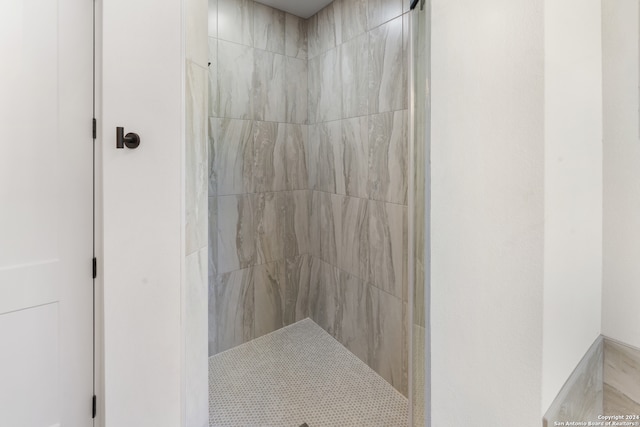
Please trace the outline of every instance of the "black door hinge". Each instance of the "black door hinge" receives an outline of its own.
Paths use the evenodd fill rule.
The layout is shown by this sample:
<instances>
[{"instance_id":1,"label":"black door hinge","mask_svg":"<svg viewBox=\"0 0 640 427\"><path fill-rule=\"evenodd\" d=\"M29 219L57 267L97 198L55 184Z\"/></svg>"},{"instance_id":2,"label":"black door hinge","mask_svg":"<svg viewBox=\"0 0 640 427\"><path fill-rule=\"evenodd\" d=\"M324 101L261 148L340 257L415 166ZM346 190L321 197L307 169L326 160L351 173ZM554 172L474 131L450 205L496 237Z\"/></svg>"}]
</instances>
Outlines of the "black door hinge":
<instances>
[{"instance_id":1,"label":"black door hinge","mask_svg":"<svg viewBox=\"0 0 640 427\"><path fill-rule=\"evenodd\" d=\"M93 395L92 402L92 419L94 419L96 418L97 406L97 402L96 395Z\"/></svg>"},{"instance_id":2,"label":"black door hinge","mask_svg":"<svg viewBox=\"0 0 640 427\"><path fill-rule=\"evenodd\" d=\"M97 259L94 257L92 261L92 265L93 277L94 279L97 278Z\"/></svg>"},{"instance_id":3,"label":"black door hinge","mask_svg":"<svg viewBox=\"0 0 640 427\"><path fill-rule=\"evenodd\" d=\"M92 124L92 135L93 139L96 139L97 137L97 120L94 118L93 117Z\"/></svg>"}]
</instances>

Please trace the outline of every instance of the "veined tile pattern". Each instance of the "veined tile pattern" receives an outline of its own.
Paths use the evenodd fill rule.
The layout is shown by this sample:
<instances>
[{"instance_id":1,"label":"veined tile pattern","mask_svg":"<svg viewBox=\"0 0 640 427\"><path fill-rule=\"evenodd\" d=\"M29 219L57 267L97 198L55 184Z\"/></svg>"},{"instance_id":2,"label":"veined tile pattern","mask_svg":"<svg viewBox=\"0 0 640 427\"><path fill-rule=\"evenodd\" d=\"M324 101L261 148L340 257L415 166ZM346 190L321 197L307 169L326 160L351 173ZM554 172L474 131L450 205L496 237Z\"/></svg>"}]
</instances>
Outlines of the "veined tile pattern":
<instances>
[{"instance_id":1,"label":"veined tile pattern","mask_svg":"<svg viewBox=\"0 0 640 427\"><path fill-rule=\"evenodd\" d=\"M369 28L371 29L376 27L402 14L403 10L403 0L368 0L368 14Z\"/></svg>"},{"instance_id":2,"label":"veined tile pattern","mask_svg":"<svg viewBox=\"0 0 640 427\"><path fill-rule=\"evenodd\" d=\"M217 60L218 66L217 73L218 77L219 107L218 112L221 116L226 118L249 119L253 118L252 103L252 84L254 64L254 49L249 46L240 45L218 39L218 55ZM224 2L229 0L220 0L220 5Z\"/></svg>"},{"instance_id":3,"label":"veined tile pattern","mask_svg":"<svg viewBox=\"0 0 640 427\"><path fill-rule=\"evenodd\" d=\"M209 92L208 90L209 102L208 106L209 108L209 117L215 117L219 116L220 100L220 96L218 88L218 43L216 38L210 37L208 38L209 60L208 70L209 84Z\"/></svg>"},{"instance_id":4,"label":"veined tile pattern","mask_svg":"<svg viewBox=\"0 0 640 427\"><path fill-rule=\"evenodd\" d=\"M255 55L253 75L253 85L254 119L275 122L284 122L286 118L285 87L285 56L258 49L255 49L254 54Z\"/></svg>"},{"instance_id":5,"label":"veined tile pattern","mask_svg":"<svg viewBox=\"0 0 640 427\"><path fill-rule=\"evenodd\" d=\"M217 233L218 273L224 273L249 267L256 264L256 253L254 211L255 207L252 195L239 195L235 196L222 196L218 197Z\"/></svg>"},{"instance_id":6,"label":"veined tile pattern","mask_svg":"<svg viewBox=\"0 0 640 427\"><path fill-rule=\"evenodd\" d=\"M254 122L254 150L255 154L254 175L254 188L256 192L277 191L281 191L286 190L286 182L285 161L286 129L285 125L271 122Z\"/></svg>"},{"instance_id":7,"label":"veined tile pattern","mask_svg":"<svg viewBox=\"0 0 640 427\"><path fill-rule=\"evenodd\" d=\"M369 166L368 185L369 195L371 199L406 205L408 180L407 171L409 165L407 150L407 114L405 110L373 115L369 117Z\"/></svg>"},{"instance_id":8,"label":"veined tile pattern","mask_svg":"<svg viewBox=\"0 0 640 427\"><path fill-rule=\"evenodd\" d=\"M369 154L369 141L368 116L342 120L342 139L344 146L344 165L345 187L347 195L364 198L368 198L368 186L369 164L368 160Z\"/></svg>"},{"instance_id":9,"label":"veined tile pattern","mask_svg":"<svg viewBox=\"0 0 640 427\"><path fill-rule=\"evenodd\" d=\"M311 192L307 190L297 190L299 191L283 192L285 209L283 232L285 257L288 259L300 255L309 254L311 250L310 235L311 201Z\"/></svg>"},{"instance_id":10,"label":"veined tile pattern","mask_svg":"<svg viewBox=\"0 0 640 427\"><path fill-rule=\"evenodd\" d=\"M251 0L218 0L218 36L220 39L230 41L248 46L253 46L253 22L254 2Z\"/></svg>"},{"instance_id":11,"label":"veined tile pattern","mask_svg":"<svg viewBox=\"0 0 640 427\"><path fill-rule=\"evenodd\" d=\"M405 72L403 48L403 17L399 17L369 32L369 114L403 109L405 104L407 85L407 77Z\"/></svg>"},{"instance_id":12,"label":"veined tile pattern","mask_svg":"<svg viewBox=\"0 0 640 427\"><path fill-rule=\"evenodd\" d=\"M370 282L379 288L397 297L404 298L407 274L404 248L407 244L406 206L388 203L369 201L369 250Z\"/></svg>"},{"instance_id":13,"label":"veined tile pattern","mask_svg":"<svg viewBox=\"0 0 640 427\"><path fill-rule=\"evenodd\" d=\"M342 38L343 42L349 41L351 39L364 33L368 30L367 20L367 0L341 0L341 16Z\"/></svg>"},{"instance_id":14,"label":"veined tile pattern","mask_svg":"<svg viewBox=\"0 0 640 427\"><path fill-rule=\"evenodd\" d=\"M365 364L309 319L306 319L209 359L209 381L210 425L223 427L296 426L306 423L310 426L333 426L406 427L408 422L407 400Z\"/></svg>"},{"instance_id":15,"label":"veined tile pattern","mask_svg":"<svg viewBox=\"0 0 640 427\"><path fill-rule=\"evenodd\" d=\"M285 54L285 13L274 8L255 2L254 7L253 25L254 33L254 47L260 49L281 54Z\"/></svg>"},{"instance_id":16,"label":"veined tile pattern","mask_svg":"<svg viewBox=\"0 0 640 427\"><path fill-rule=\"evenodd\" d=\"M282 238L284 231L285 207L285 197L283 192L275 193L263 193L252 195L256 209L255 221L256 245L257 264L261 264L278 260L284 259L284 248L285 242Z\"/></svg>"},{"instance_id":17,"label":"veined tile pattern","mask_svg":"<svg viewBox=\"0 0 640 427\"><path fill-rule=\"evenodd\" d=\"M308 51L307 46L308 42L307 27L307 21L294 15L287 13L285 17L285 52L287 56L306 60L308 56Z\"/></svg>"},{"instance_id":18,"label":"veined tile pattern","mask_svg":"<svg viewBox=\"0 0 640 427\"><path fill-rule=\"evenodd\" d=\"M342 116L342 89L340 60L339 49L332 49L309 60L309 118L313 123L317 123L340 119Z\"/></svg>"},{"instance_id":19,"label":"veined tile pattern","mask_svg":"<svg viewBox=\"0 0 640 427\"><path fill-rule=\"evenodd\" d=\"M344 146L341 142L342 138L342 121L333 121L319 124L315 135L319 140L312 142L318 146L318 154L316 159L318 175L317 180L317 187L319 190L337 194L346 194L344 164Z\"/></svg>"},{"instance_id":20,"label":"veined tile pattern","mask_svg":"<svg viewBox=\"0 0 640 427\"><path fill-rule=\"evenodd\" d=\"M209 183L210 195L227 195L249 193L253 188L252 182L254 157L253 148L253 136L252 120L209 118L210 152L213 157L209 177Z\"/></svg>"},{"instance_id":21,"label":"veined tile pattern","mask_svg":"<svg viewBox=\"0 0 640 427\"><path fill-rule=\"evenodd\" d=\"M306 124L308 115L307 113L308 107L308 75L307 60L297 59L298 58L285 57L285 69L286 91L285 95L286 109L286 123L295 123Z\"/></svg>"},{"instance_id":22,"label":"veined tile pattern","mask_svg":"<svg viewBox=\"0 0 640 427\"><path fill-rule=\"evenodd\" d=\"M367 34L363 34L340 46L341 56L341 73L343 90L342 93L343 117L348 117L365 116L368 112L368 97L369 91L368 82L366 78L369 68L369 57L368 53L369 39Z\"/></svg>"}]
</instances>

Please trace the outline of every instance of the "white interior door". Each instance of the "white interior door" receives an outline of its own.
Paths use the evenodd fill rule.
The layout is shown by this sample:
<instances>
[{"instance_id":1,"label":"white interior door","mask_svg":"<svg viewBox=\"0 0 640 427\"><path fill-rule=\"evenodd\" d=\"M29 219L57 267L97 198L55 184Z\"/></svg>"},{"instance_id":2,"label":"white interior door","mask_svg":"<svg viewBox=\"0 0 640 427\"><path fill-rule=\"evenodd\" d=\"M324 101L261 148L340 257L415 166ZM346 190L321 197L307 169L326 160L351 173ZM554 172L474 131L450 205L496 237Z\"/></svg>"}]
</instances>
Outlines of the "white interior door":
<instances>
[{"instance_id":1,"label":"white interior door","mask_svg":"<svg viewBox=\"0 0 640 427\"><path fill-rule=\"evenodd\" d=\"M0 0L0 427L92 426L93 367L92 210L92 169L93 147L91 124L93 100L92 42L92 2L84 0Z\"/></svg>"}]
</instances>

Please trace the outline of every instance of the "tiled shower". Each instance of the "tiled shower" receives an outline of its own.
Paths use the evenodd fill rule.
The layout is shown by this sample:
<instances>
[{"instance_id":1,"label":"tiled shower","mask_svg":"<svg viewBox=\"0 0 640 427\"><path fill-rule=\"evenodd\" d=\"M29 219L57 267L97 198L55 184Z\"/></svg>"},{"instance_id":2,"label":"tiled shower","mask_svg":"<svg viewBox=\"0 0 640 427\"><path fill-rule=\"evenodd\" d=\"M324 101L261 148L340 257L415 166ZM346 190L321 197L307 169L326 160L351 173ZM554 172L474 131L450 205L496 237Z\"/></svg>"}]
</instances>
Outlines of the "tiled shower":
<instances>
[{"instance_id":1,"label":"tiled shower","mask_svg":"<svg viewBox=\"0 0 640 427\"><path fill-rule=\"evenodd\" d=\"M313 321L405 396L408 392L409 324L408 255L408 139L409 135L408 92L409 1L399 0L336 0L307 20L250 0L209 0L209 356L214 356L309 317Z\"/></svg>"}]
</instances>

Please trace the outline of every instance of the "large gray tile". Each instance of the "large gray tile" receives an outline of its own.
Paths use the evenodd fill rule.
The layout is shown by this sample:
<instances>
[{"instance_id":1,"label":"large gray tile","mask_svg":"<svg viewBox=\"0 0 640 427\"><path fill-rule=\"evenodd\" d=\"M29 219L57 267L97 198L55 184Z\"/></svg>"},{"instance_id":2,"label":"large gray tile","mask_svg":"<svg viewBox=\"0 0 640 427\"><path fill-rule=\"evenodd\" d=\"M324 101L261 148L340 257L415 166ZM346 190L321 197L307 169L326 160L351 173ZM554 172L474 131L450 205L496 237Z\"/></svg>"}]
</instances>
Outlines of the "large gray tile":
<instances>
[{"instance_id":1,"label":"large gray tile","mask_svg":"<svg viewBox=\"0 0 640 427\"><path fill-rule=\"evenodd\" d=\"M402 17L399 17L369 32L369 113L372 114L403 109L405 104L407 81L404 64Z\"/></svg>"},{"instance_id":2,"label":"large gray tile","mask_svg":"<svg viewBox=\"0 0 640 427\"><path fill-rule=\"evenodd\" d=\"M317 13L310 17L307 21L307 31L308 49L307 54L309 59L313 58L317 56L321 53L320 46L320 39L318 31L318 15Z\"/></svg>"},{"instance_id":3,"label":"large gray tile","mask_svg":"<svg viewBox=\"0 0 640 427\"><path fill-rule=\"evenodd\" d=\"M286 172L285 168L286 150L286 125L272 122L254 122L254 166L253 170L254 180L254 191L258 192L277 191L281 191L286 190Z\"/></svg>"},{"instance_id":4,"label":"large gray tile","mask_svg":"<svg viewBox=\"0 0 640 427\"><path fill-rule=\"evenodd\" d=\"M252 192L252 183L254 158L253 143L253 132L252 121L235 119L220 119L210 118L210 148L215 154L214 166L210 174L210 180L215 177L216 183L210 182L210 188L215 185L217 194L222 195L240 194Z\"/></svg>"},{"instance_id":5,"label":"large gray tile","mask_svg":"<svg viewBox=\"0 0 640 427\"><path fill-rule=\"evenodd\" d=\"M369 62L368 45L369 39L367 34L363 34L340 46L341 56L341 67L342 71L341 75L343 88L342 92L343 118L352 117L363 116L368 114L369 89L367 77L369 68Z\"/></svg>"},{"instance_id":6,"label":"large gray tile","mask_svg":"<svg viewBox=\"0 0 640 427\"><path fill-rule=\"evenodd\" d=\"M333 265L337 265L338 247L340 240L339 234L341 229L341 207L340 200L337 195L321 192L319 195L320 204L318 213L319 217L320 253L322 260Z\"/></svg>"},{"instance_id":7,"label":"large gray tile","mask_svg":"<svg viewBox=\"0 0 640 427\"><path fill-rule=\"evenodd\" d=\"M339 298L338 291L338 285L340 278L340 271L336 268L314 257L311 264L311 275L309 299L309 304L310 318L330 334L335 337L341 324L342 311L344 307Z\"/></svg>"},{"instance_id":8,"label":"large gray tile","mask_svg":"<svg viewBox=\"0 0 640 427\"><path fill-rule=\"evenodd\" d=\"M309 234L310 238L310 253L315 257L320 259L322 257L321 248L321 223L322 201L324 193L317 191L311 191L311 203L310 226Z\"/></svg>"},{"instance_id":9,"label":"large gray tile","mask_svg":"<svg viewBox=\"0 0 640 427\"><path fill-rule=\"evenodd\" d=\"M319 161L320 135L320 128L323 124L314 124L308 126L308 136L306 149L308 176L308 185L310 190L319 190L318 182L320 172L318 167Z\"/></svg>"},{"instance_id":10,"label":"large gray tile","mask_svg":"<svg viewBox=\"0 0 640 427\"><path fill-rule=\"evenodd\" d=\"M218 68L217 72L218 76L219 110L219 115L227 118L252 119L252 86L254 62L254 48L220 40L218 42ZM228 0L220 0L221 3Z\"/></svg>"},{"instance_id":11,"label":"large gray tile","mask_svg":"<svg viewBox=\"0 0 640 427\"><path fill-rule=\"evenodd\" d=\"M207 152L207 110L206 105L207 83L207 73L205 69L188 60L186 70L186 124L187 128L185 156L186 160L186 193L185 197L186 217L186 254L190 255L207 245L207 233L208 215L207 210L209 159Z\"/></svg>"},{"instance_id":12,"label":"large gray tile","mask_svg":"<svg viewBox=\"0 0 640 427\"><path fill-rule=\"evenodd\" d=\"M340 221L336 221L340 226L340 230L336 235L339 240L337 243L337 266L341 269L365 281L368 280L369 256L369 223L368 200L354 197L336 195L331 197L339 204L339 211L341 216Z\"/></svg>"},{"instance_id":13,"label":"large gray tile","mask_svg":"<svg viewBox=\"0 0 640 427\"><path fill-rule=\"evenodd\" d=\"M253 99L254 119L259 120L278 122L283 122L286 120L285 83L285 56L262 50L256 49L254 53L253 84Z\"/></svg>"},{"instance_id":14,"label":"large gray tile","mask_svg":"<svg viewBox=\"0 0 640 427\"><path fill-rule=\"evenodd\" d=\"M624 345L618 343L607 339L604 344L604 379L605 383L611 386L624 394L632 400L640 404L640 350Z\"/></svg>"},{"instance_id":15,"label":"large gray tile","mask_svg":"<svg viewBox=\"0 0 640 427\"><path fill-rule=\"evenodd\" d=\"M369 152L369 143L368 116L342 120L342 136L344 147L344 167L345 187L346 195L364 198L368 198Z\"/></svg>"},{"instance_id":16,"label":"large gray tile","mask_svg":"<svg viewBox=\"0 0 640 427\"><path fill-rule=\"evenodd\" d=\"M346 194L344 162L344 145L342 139L342 121L333 121L320 124L317 129L318 133L317 181L316 186L319 190L337 194Z\"/></svg>"},{"instance_id":17,"label":"large gray tile","mask_svg":"<svg viewBox=\"0 0 640 427\"><path fill-rule=\"evenodd\" d=\"M376 200L383 200L388 202L407 205L407 171L409 166L408 162L407 119L406 111L397 111L369 116L369 156L368 189L370 198Z\"/></svg>"},{"instance_id":18,"label":"large gray tile","mask_svg":"<svg viewBox=\"0 0 640 427\"><path fill-rule=\"evenodd\" d=\"M306 60L308 56L308 51L307 47L308 43L307 28L307 21L294 15L287 13L285 17L285 54L288 56Z\"/></svg>"},{"instance_id":19,"label":"large gray tile","mask_svg":"<svg viewBox=\"0 0 640 427\"><path fill-rule=\"evenodd\" d=\"M208 232L208 272L209 282L213 281L218 273L218 244L217 246L218 238L217 232L218 226L217 224L218 216L217 197L208 197L208 213L209 217Z\"/></svg>"},{"instance_id":20,"label":"large gray tile","mask_svg":"<svg viewBox=\"0 0 640 427\"><path fill-rule=\"evenodd\" d=\"M218 12L217 8L218 0L208 0L208 36L216 38L218 37L218 30L217 26L218 16Z\"/></svg>"},{"instance_id":21,"label":"large gray tile","mask_svg":"<svg viewBox=\"0 0 640 427\"><path fill-rule=\"evenodd\" d=\"M298 59L296 58L286 57L285 62L285 75L286 87L285 92L286 114L286 122L291 123L306 124L308 117L308 77L307 60Z\"/></svg>"},{"instance_id":22,"label":"large gray tile","mask_svg":"<svg viewBox=\"0 0 640 427\"><path fill-rule=\"evenodd\" d=\"M339 49L332 49L327 52L309 60L309 120L314 123L317 123L340 119L342 116L342 93L341 73Z\"/></svg>"},{"instance_id":23,"label":"large gray tile","mask_svg":"<svg viewBox=\"0 0 640 427\"><path fill-rule=\"evenodd\" d=\"M369 29L374 28L402 14L403 10L402 0L368 0L368 17Z\"/></svg>"},{"instance_id":24,"label":"large gray tile","mask_svg":"<svg viewBox=\"0 0 640 427\"><path fill-rule=\"evenodd\" d=\"M368 29L367 24L367 0L343 0L341 3L341 14L342 38L344 42L365 33Z\"/></svg>"},{"instance_id":25,"label":"large gray tile","mask_svg":"<svg viewBox=\"0 0 640 427\"><path fill-rule=\"evenodd\" d=\"M218 218L217 222L218 248L218 273L224 273L235 270L243 269L255 264L256 257L255 248L254 207L251 195L218 196Z\"/></svg>"},{"instance_id":26,"label":"large gray tile","mask_svg":"<svg viewBox=\"0 0 640 427\"><path fill-rule=\"evenodd\" d=\"M255 317L254 336L256 338L279 329L284 326L285 298L286 287L285 284L285 263L283 259L278 261L252 267L254 279L254 295Z\"/></svg>"},{"instance_id":27,"label":"large gray tile","mask_svg":"<svg viewBox=\"0 0 640 427\"><path fill-rule=\"evenodd\" d=\"M370 271L369 281L375 286L401 299L402 300L407 276L406 272L407 264L403 251L407 241L406 207L399 205L381 202L369 201L369 258Z\"/></svg>"},{"instance_id":28,"label":"large gray tile","mask_svg":"<svg viewBox=\"0 0 640 427\"><path fill-rule=\"evenodd\" d=\"M256 207L255 222L256 258L258 264L284 259L284 248L285 240L283 239L284 229L285 207L285 200L284 193L280 192L267 192L252 195Z\"/></svg>"},{"instance_id":29,"label":"large gray tile","mask_svg":"<svg viewBox=\"0 0 640 427\"><path fill-rule=\"evenodd\" d=\"M296 191L288 191L283 193L285 208L285 215L283 225L284 230L281 237L284 241L284 257L291 258L303 254L307 254L311 252L310 233L311 199L310 191L306 190L300 190Z\"/></svg>"},{"instance_id":30,"label":"large gray tile","mask_svg":"<svg viewBox=\"0 0 640 427\"><path fill-rule=\"evenodd\" d=\"M335 338L360 359L366 363L368 362L369 352L367 305L368 286L365 282L358 278L345 272L339 272L338 295L338 301L343 307L339 312L341 316L339 319L339 327L336 331L337 336Z\"/></svg>"},{"instance_id":31,"label":"large gray tile","mask_svg":"<svg viewBox=\"0 0 640 427\"><path fill-rule=\"evenodd\" d=\"M390 383L399 391L406 396L407 392L407 385L404 379L403 371L402 332L402 300L372 286L368 286L369 295L367 304L368 310L368 331L369 341L367 358L369 366Z\"/></svg>"},{"instance_id":32,"label":"large gray tile","mask_svg":"<svg viewBox=\"0 0 640 427\"><path fill-rule=\"evenodd\" d=\"M186 50L185 54L186 58L204 68L207 66L207 60L208 14L208 7L207 0L187 0L185 3L185 15L186 21L185 30L185 44Z\"/></svg>"},{"instance_id":33,"label":"large gray tile","mask_svg":"<svg viewBox=\"0 0 640 427\"><path fill-rule=\"evenodd\" d=\"M242 44L248 46L253 46L253 20L254 2L251 0L218 0L218 36L220 39Z\"/></svg>"},{"instance_id":34,"label":"large gray tile","mask_svg":"<svg viewBox=\"0 0 640 427\"><path fill-rule=\"evenodd\" d=\"M249 341L254 338L254 287L252 273L250 268L217 275L215 281L210 283L209 296L209 314L210 318L209 331L209 351L211 355L222 352Z\"/></svg>"},{"instance_id":35,"label":"large gray tile","mask_svg":"<svg viewBox=\"0 0 640 427\"><path fill-rule=\"evenodd\" d=\"M335 0L317 13L317 34L319 41L319 48L322 53L337 46L342 43L342 37L341 0Z\"/></svg>"},{"instance_id":36,"label":"large gray tile","mask_svg":"<svg viewBox=\"0 0 640 427\"><path fill-rule=\"evenodd\" d=\"M253 23L254 33L254 48L261 49L281 54L285 54L285 12L279 10L256 2L254 4Z\"/></svg>"},{"instance_id":37,"label":"large gray tile","mask_svg":"<svg viewBox=\"0 0 640 427\"><path fill-rule=\"evenodd\" d=\"M209 83L209 87L208 91L209 95L209 104L208 102L209 117L217 117L221 114L219 113L220 105L220 95L218 87L218 50L217 52L218 43L217 39L210 37L208 38L209 60L208 69Z\"/></svg>"},{"instance_id":38,"label":"large gray tile","mask_svg":"<svg viewBox=\"0 0 640 427\"><path fill-rule=\"evenodd\" d=\"M308 188L308 178L306 154L307 139L308 135L306 125L292 124L279 124L285 127L285 144L284 149L285 189L290 190L300 190Z\"/></svg>"},{"instance_id":39,"label":"large gray tile","mask_svg":"<svg viewBox=\"0 0 640 427\"><path fill-rule=\"evenodd\" d=\"M306 254L286 259L286 277L285 281L286 285L284 311L284 323L288 325L309 317L309 288L311 277L311 255Z\"/></svg>"}]
</instances>

